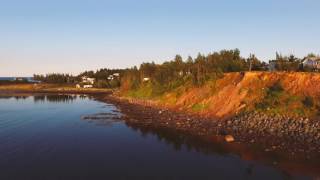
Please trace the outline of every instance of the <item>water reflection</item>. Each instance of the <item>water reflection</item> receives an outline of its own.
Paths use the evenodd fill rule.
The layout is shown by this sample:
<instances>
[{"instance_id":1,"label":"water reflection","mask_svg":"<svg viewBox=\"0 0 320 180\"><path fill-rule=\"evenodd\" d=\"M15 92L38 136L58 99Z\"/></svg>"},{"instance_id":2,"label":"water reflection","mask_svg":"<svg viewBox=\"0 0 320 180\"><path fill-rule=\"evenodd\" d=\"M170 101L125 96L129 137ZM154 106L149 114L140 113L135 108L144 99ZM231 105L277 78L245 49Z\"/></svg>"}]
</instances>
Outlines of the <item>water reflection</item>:
<instances>
[{"instance_id":1,"label":"water reflection","mask_svg":"<svg viewBox=\"0 0 320 180\"><path fill-rule=\"evenodd\" d=\"M262 150L259 146L254 147L250 147L246 145L237 143L226 143L222 137L205 137L201 138L183 132L179 132L165 128L154 127L146 126L139 124L135 124L126 122L126 125L135 131L141 134L142 137L148 137L149 135L157 137L158 141L164 142L168 145L173 147L175 151L181 151L186 148L189 152L193 151L210 156L237 156L242 159L250 162L244 173L246 177L250 177L252 175L255 168L255 162L259 162L275 168L280 170L283 177L283 179L291 179L298 174L307 174L313 176L320 176L319 159L308 160L292 159L288 159L280 154L275 153L271 152L266 152Z\"/></svg>"},{"instance_id":2,"label":"water reflection","mask_svg":"<svg viewBox=\"0 0 320 180\"><path fill-rule=\"evenodd\" d=\"M34 96L33 99L35 103L43 102L47 101L48 102L56 103L60 102L65 103L73 102L77 97L77 95L47 95L45 96L41 95L39 96Z\"/></svg>"},{"instance_id":3,"label":"water reflection","mask_svg":"<svg viewBox=\"0 0 320 180\"><path fill-rule=\"evenodd\" d=\"M4 96L0 95L0 99L13 99L11 98L18 100L23 100L28 98L28 96L18 96L20 95L16 96Z\"/></svg>"},{"instance_id":4,"label":"water reflection","mask_svg":"<svg viewBox=\"0 0 320 180\"><path fill-rule=\"evenodd\" d=\"M184 145L188 150L189 151L194 151L209 155L210 154L227 154L227 152L222 148L221 144L213 144L209 142L206 142L202 140L199 140L199 137L197 137L180 132L180 133L169 129L163 128L158 128L142 126L137 124L134 124L126 122L126 125L135 131L141 134L142 137L146 137L150 135L152 136L156 136L159 142L164 142L168 145L174 147L175 151L180 151Z\"/></svg>"},{"instance_id":5,"label":"water reflection","mask_svg":"<svg viewBox=\"0 0 320 180\"><path fill-rule=\"evenodd\" d=\"M99 126L103 126L112 127L114 123L122 123L125 121L122 118L121 114L116 112L117 111L110 111L112 112L98 113L89 115L85 115L81 117L81 119L91 123L93 123Z\"/></svg>"},{"instance_id":6,"label":"water reflection","mask_svg":"<svg viewBox=\"0 0 320 180\"><path fill-rule=\"evenodd\" d=\"M315 159L315 163L310 161L309 163L297 161L291 161L282 157L281 154L276 154L268 152L265 152L257 147L253 148L242 144L234 143L229 144L224 142L223 138L215 137L200 138L183 132L178 132L178 131L165 128L145 126L140 124L135 124L125 121L126 126L138 133L144 138L148 138L154 136L159 142L163 142L167 145L172 147L175 151L180 152L182 151L195 152L210 156L228 157L233 156L248 161L248 164L243 173L245 179L250 177L254 174L258 173L257 167L259 162L279 170L283 179L291 179L299 174L306 174L314 176L319 176L319 164ZM113 123L123 122L119 116L119 113L108 113L102 115L98 114L86 116L81 119L94 123L97 125L110 127Z\"/></svg>"},{"instance_id":7,"label":"water reflection","mask_svg":"<svg viewBox=\"0 0 320 180\"><path fill-rule=\"evenodd\" d=\"M63 102L61 103L70 103L77 99L78 98L83 99L85 98L92 99L92 97L87 95L83 95L63 94L34 94L32 95L26 94L12 95L8 94L10 95L3 94L5 95L0 95L0 99L7 99L24 100L29 98L33 98L34 103L42 103L46 102L57 103Z\"/></svg>"}]
</instances>

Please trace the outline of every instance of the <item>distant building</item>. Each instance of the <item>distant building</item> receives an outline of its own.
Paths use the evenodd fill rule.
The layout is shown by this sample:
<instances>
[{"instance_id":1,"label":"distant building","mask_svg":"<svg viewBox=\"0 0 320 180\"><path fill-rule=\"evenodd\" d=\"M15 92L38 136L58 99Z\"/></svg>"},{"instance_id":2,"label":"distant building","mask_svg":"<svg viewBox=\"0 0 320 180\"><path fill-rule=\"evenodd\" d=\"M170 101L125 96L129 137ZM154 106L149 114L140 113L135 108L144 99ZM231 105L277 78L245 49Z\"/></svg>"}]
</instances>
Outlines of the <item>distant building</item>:
<instances>
[{"instance_id":1,"label":"distant building","mask_svg":"<svg viewBox=\"0 0 320 180\"><path fill-rule=\"evenodd\" d=\"M85 76L82 77L82 82L85 83L92 84L90 85L94 84L95 80L95 78L92 78Z\"/></svg>"},{"instance_id":2,"label":"distant building","mask_svg":"<svg viewBox=\"0 0 320 180\"><path fill-rule=\"evenodd\" d=\"M84 85L83 88L93 88L93 85Z\"/></svg>"},{"instance_id":3,"label":"distant building","mask_svg":"<svg viewBox=\"0 0 320 180\"><path fill-rule=\"evenodd\" d=\"M120 77L120 73L114 73L111 75L109 75L107 79L110 81L115 79L119 79Z\"/></svg>"},{"instance_id":4,"label":"distant building","mask_svg":"<svg viewBox=\"0 0 320 180\"><path fill-rule=\"evenodd\" d=\"M178 74L180 75L178 76L183 76L184 74L183 70L182 72L181 70Z\"/></svg>"},{"instance_id":5,"label":"distant building","mask_svg":"<svg viewBox=\"0 0 320 180\"><path fill-rule=\"evenodd\" d=\"M143 82L147 82L150 81L150 78L146 77L144 79L143 77Z\"/></svg>"},{"instance_id":6,"label":"distant building","mask_svg":"<svg viewBox=\"0 0 320 180\"><path fill-rule=\"evenodd\" d=\"M309 68L316 69L320 69L320 57L307 57L303 59L302 64L305 69L306 67Z\"/></svg>"},{"instance_id":7,"label":"distant building","mask_svg":"<svg viewBox=\"0 0 320 180\"><path fill-rule=\"evenodd\" d=\"M76 88L81 88L80 84L76 84Z\"/></svg>"},{"instance_id":8,"label":"distant building","mask_svg":"<svg viewBox=\"0 0 320 180\"><path fill-rule=\"evenodd\" d=\"M107 79L109 80L113 80L114 78L114 76L113 75L109 75Z\"/></svg>"}]
</instances>

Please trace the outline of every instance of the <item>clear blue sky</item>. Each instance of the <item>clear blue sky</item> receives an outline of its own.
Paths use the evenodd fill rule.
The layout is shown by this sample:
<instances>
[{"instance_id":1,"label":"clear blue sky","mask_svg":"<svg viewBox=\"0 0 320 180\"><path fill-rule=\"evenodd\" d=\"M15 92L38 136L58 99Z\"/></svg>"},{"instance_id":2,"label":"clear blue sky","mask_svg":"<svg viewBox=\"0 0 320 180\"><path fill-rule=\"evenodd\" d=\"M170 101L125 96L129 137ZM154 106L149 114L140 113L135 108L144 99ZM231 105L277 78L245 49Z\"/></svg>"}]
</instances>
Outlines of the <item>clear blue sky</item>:
<instances>
[{"instance_id":1,"label":"clear blue sky","mask_svg":"<svg viewBox=\"0 0 320 180\"><path fill-rule=\"evenodd\" d=\"M275 52L278 51L285 55L293 53L301 57L310 52L320 54L320 0L184 0L55 0L0 0L0 76L28 76L34 73L63 72L75 74L85 70L96 69L105 67L112 68L122 68L137 65L144 61L152 61L159 62L172 59L176 53L185 57L189 55L194 56L199 52L205 53L227 49L239 48L244 57L253 52L262 60L267 61L275 56Z\"/></svg>"}]
</instances>

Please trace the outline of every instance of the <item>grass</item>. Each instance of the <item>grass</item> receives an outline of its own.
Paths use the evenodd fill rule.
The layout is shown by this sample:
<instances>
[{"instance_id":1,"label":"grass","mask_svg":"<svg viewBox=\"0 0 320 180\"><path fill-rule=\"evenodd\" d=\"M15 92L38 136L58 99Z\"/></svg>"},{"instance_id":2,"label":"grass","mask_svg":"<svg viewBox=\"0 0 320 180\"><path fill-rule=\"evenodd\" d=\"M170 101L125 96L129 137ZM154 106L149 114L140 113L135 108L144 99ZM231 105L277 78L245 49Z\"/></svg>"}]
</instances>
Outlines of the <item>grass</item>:
<instances>
[{"instance_id":1,"label":"grass","mask_svg":"<svg viewBox=\"0 0 320 180\"><path fill-rule=\"evenodd\" d=\"M153 93L152 93L153 91L151 83L149 83L147 84L142 86L136 90L132 90L128 91L129 92L125 95L133 98L145 99L148 99L153 97Z\"/></svg>"},{"instance_id":2,"label":"grass","mask_svg":"<svg viewBox=\"0 0 320 180\"><path fill-rule=\"evenodd\" d=\"M265 96L262 100L262 101L257 104L256 103L256 108L259 109L277 109L277 108L281 103L281 98L284 94L283 88L279 82L276 83L265 90Z\"/></svg>"},{"instance_id":3,"label":"grass","mask_svg":"<svg viewBox=\"0 0 320 180\"><path fill-rule=\"evenodd\" d=\"M288 93L284 90L279 82L276 83L265 90L265 96L260 102L256 103L255 107L257 111L262 111L266 113L277 114L297 115L300 116L313 116L319 113L319 109L315 108L316 107L314 98L313 98L309 96L304 96L292 95Z\"/></svg>"},{"instance_id":4,"label":"grass","mask_svg":"<svg viewBox=\"0 0 320 180\"><path fill-rule=\"evenodd\" d=\"M188 80L186 79L179 80L181 79L174 81L169 83L165 85L163 85L156 83L150 82L141 84L138 88L130 90L124 94L126 95L126 96L134 98L145 99L159 99L163 98L163 96L170 94L174 94L177 96L175 97L182 95L185 91L185 90L189 85Z\"/></svg>"},{"instance_id":5,"label":"grass","mask_svg":"<svg viewBox=\"0 0 320 180\"><path fill-rule=\"evenodd\" d=\"M194 104L191 109L193 110L191 111L199 112L203 111L209 108L209 105L208 104L198 103L196 104Z\"/></svg>"},{"instance_id":6,"label":"grass","mask_svg":"<svg viewBox=\"0 0 320 180\"><path fill-rule=\"evenodd\" d=\"M41 84L33 84L27 83L25 84L21 84L1 85L0 87L0 91L12 91L31 92L81 92L86 93L86 92L91 93L100 92L98 93L104 92L108 92L112 91L110 89L90 88L85 89L81 88L77 88L73 85L67 84Z\"/></svg>"}]
</instances>

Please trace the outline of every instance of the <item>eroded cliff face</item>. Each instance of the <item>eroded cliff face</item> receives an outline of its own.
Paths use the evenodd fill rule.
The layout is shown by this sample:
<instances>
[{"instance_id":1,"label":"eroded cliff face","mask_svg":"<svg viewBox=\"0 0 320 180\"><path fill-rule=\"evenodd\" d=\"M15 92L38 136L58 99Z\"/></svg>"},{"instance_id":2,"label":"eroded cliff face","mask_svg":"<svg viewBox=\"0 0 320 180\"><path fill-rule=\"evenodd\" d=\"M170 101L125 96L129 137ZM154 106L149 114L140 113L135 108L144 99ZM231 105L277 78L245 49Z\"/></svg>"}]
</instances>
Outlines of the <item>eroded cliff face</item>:
<instances>
[{"instance_id":1,"label":"eroded cliff face","mask_svg":"<svg viewBox=\"0 0 320 180\"><path fill-rule=\"evenodd\" d=\"M300 108L311 108L316 109L317 103L320 96L320 74L316 73L288 72L246 72L244 73L228 73L224 74L223 78L208 83L202 87L185 89L178 91L167 93L164 97L165 101L162 102L169 106L190 111L195 111L201 114L213 116L219 118L230 117L242 111L256 110L258 103L264 103L264 101L270 88L277 83L281 85L281 96L273 97L267 97L271 99L279 98L279 103L272 108L279 108L282 113L286 111L290 112ZM312 100L312 107L304 107L303 101L305 97L307 97Z\"/></svg>"}]
</instances>

